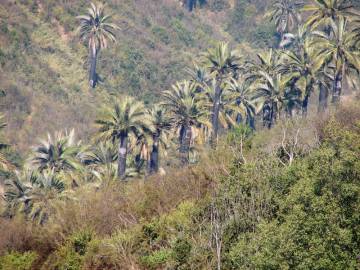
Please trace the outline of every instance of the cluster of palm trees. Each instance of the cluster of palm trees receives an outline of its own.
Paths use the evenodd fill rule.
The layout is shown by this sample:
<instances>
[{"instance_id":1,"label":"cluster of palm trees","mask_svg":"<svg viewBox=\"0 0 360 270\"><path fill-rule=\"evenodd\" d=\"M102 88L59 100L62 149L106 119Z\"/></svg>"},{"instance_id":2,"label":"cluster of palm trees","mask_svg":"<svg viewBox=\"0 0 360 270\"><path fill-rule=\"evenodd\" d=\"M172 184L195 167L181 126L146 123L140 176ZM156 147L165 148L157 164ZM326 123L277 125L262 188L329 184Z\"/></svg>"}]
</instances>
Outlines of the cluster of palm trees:
<instances>
[{"instance_id":1,"label":"cluster of palm trees","mask_svg":"<svg viewBox=\"0 0 360 270\"><path fill-rule=\"evenodd\" d=\"M344 82L355 83L360 69L360 17L342 0L314 0L308 5L295 4L289 0L278 0L271 17L281 30L282 40L278 49L272 49L257 54L255 59L245 59L236 51L230 49L228 44L222 42L205 52L188 72L188 79L174 84L170 90L164 91L158 104L148 107L142 102L130 97L114 98L100 113L95 122L98 129L91 146L76 140L74 132L58 133L48 138L35 147L23 172L13 173L10 178L5 196L10 209L19 209L32 218L44 223L53 210L47 202L59 197L67 197L65 186L78 186L83 181L98 186L113 180L122 179L141 173L148 175L160 172L160 158L168 151L177 151L181 164L187 164L192 160L198 145L216 147L220 134L241 124L255 129L256 121L261 121L264 127L271 128L280 117L291 117L295 114L306 116L310 98L317 91L319 96L319 111L325 110L330 93L334 104L338 103L343 92ZM301 25L301 10L311 13Z\"/></svg>"}]
</instances>

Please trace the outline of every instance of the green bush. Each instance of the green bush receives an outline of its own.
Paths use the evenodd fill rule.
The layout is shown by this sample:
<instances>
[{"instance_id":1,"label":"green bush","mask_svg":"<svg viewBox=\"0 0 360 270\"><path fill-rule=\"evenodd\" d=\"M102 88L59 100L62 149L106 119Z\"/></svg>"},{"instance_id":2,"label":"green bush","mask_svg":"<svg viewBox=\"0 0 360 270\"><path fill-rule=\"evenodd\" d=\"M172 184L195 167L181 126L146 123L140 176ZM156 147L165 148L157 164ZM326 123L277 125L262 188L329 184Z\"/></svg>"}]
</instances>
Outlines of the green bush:
<instances>
[{"instance_id":1,"label":"green bush","mask_svg":"<svg viewBox=\"0 0 360 270\"><path fill-rule=\"evenodd\" d=\"M154 252L149 255L141 257L141 259L140 259L143 265L147 267L147 269L157 269L167 263L168 261L171 257L171 251L165 249L161 249L159 250Z\"/></svg>"},{"instance_id":2,"label":"green bush","mask_svg":"<svg viewBox=\"0 0 360 270\"><path fill-rule=\"evenodd\" d=\"M3 270L30 270L35 260L37 259L38 255L34 252L27 252L23 253L15 252L10 252L0 257L0 269Z\"/></svg>"}]
</instances>

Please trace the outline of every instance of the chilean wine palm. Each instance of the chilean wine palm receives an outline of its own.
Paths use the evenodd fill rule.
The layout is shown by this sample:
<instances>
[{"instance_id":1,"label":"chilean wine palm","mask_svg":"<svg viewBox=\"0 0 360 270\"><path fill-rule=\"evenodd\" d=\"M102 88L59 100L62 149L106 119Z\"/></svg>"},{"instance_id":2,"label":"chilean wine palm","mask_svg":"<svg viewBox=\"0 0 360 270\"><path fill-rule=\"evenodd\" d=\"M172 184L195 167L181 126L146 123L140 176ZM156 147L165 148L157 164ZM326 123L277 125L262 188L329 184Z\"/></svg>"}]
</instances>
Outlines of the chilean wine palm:
<instances>
[{"instance_id":1,"label":"chilean wine palm","mask_svg":"<svg viewBox=\"0 0 360 270\"><path fill-rule=\"evenodd\" d=\"M315 83L319 80L318 71L322 66L322 62L315 58L315 54L316 52L315 47L311 43L310 39L306 38L303 42L298 42L298 48L295 52L291 51L282 51L282 60L280 66L280 72L287 76L289 76L294 84L292 84L293 88L301 89L302 95L302 110L304 114L306 114L309 100L311 93L313 92Z\"/></svg>"},{"instance_id":2,"label":"chilean wine palm","mask_svg":"<svg viewBox=\"0 0 360 270\"><path fill-rule=\"evenodd\" d=\"M196 84L186 81L179 83L174 84L171 90L164 91L163 96L163 101L162 105L166 108L170 115L172 124L179 132L179 142L180 146L179 149L183 163L188 163L189 159L189 153L191 140L193 136L192 131L192 127L196 127L202 125L210 126L207 120L207 112L202 107L199 98L196 94Z\"/></svg>"},{"instance_id":3,"label":"chilean wine palm","mask_svg":"<svg viewBox=\"0 0 360 270\"><path fill-rule=\"evenodd\" d=\"M80 146L80 142L75 142L75 137L74 130L71 130L69 133L65 132L66 133L59 132L52 136L48 133L48 137L46 140L42 140L39 145L35 146L33 149L33 154L30 159L33 166L41 172L45 170L54 170L54 172L66 171L79 169L81 167L79 159L77 157L81 149Z\"/></svg>"},{"instance_id":4,"label":"chilean wine palm","mask_svg":"<svg viewBox=\"0 0 360 270\"><path fill-rule=\"evenodd\" d=\"M165 136L171 127L171 120L167 113L165 109L159 105L155 105L149 112L152 118L154 128L154 132L152 135L152 148L150 154L150 158L148 166L149 173L158 172L159 168L160 145L166 146L165 141L166 141Z\"/></svg>"},{"instance_id":5,"label":"chilean wine palm","mask_svg":"<svg viewBox=\"0 0 360 270\"><path fill-rule=\"evenodd\" d=\"M277 31L280 35L282 41L283 34L286 33L291 32L301 20L300 14L298 13L298 9L301 5L301 3L296 2L292 0L277 0L273 6L273 10L267 14L271 21L275 22L276 27Z\"/></svg>"},{"instance_id":6,"label":"chilean wine palm","mask_svg":"<svg viewBox=\"0 0 360 270\"><path fill-rule=\"evenodd\" d=\"M256 108L255 101L253 97L253 90L250 85L245 78L241 78L237 80L233 79L228 83L228 94L227 99L231 100L232 103L238 108L236 118L236 122L239 123L245 118L247 124L250 124L254 129L253 123L256 112Z\"/></svg>"},{"instance_id":7,"label":"chilean wine palm","mask_svg":"<svg viewBox=\"0 0 360 270\"><path fill-rule=\"evenodd\" d=\"M350 2L346 0L312 0L310 4L305 5L302 10L306 12L310 12L312 13L307 19L306 25L314 29L320 26L329 27L331 22L335 22L341 17L346 17L350 18L351 17L356 16L356 12L354 11Z\"/></svg>"},{"instance_id":8,"label":"chilean wine palm","mask_svg":"<svg viewBox=\"0 0 360 270\"><path fill-rule=\"evenodd\" d=\"M284 103L284 96L288 83L288 79L283 77L279 74L272 76L269 74L261 71L259 74L262 78L255 82L253 86L255 91L254 98L262 99L263 107L262 105L263 113L263 122L265 127L271 128L274 122L278 118L279 118L283 103Z\"/></svg>"},{"instance_id":9,"label":"chilean wine palm","mask_svg":"<svg viewBox=\"0 0 360 270\"><path fill-rule=\"evenodd\" d=\"M144 133L149 133L154 131L151 118L147 113L143 103L135 100L129 97L126 97L121 100L116 100L112 106L105 109L100 117L96 121L96 123L99 127L99 139L108 140L119 143L118 154L118 177L124 179L126 175L126 162L128 151L128 140L129 136L139 137Z\"/></svg>"},{"instance_id":10,"label":"chilean wine palm","mask_svg":"<svg viewBox=\"0 0 360 270\"><path fill-rule=\"evenodd\" d=\"M214 95L212 113L212 126L213 132L212 137L213 143L217 140L219 128L219 117L221 97L223 92L225 80L232 77L236 77L237 73L240 69L240 58L235 51L231 51L228 47L228 44L221 42L216 47L211 49L204 55L205 61L205 65L208 68L210 73L216 81L216 85L214 88Z\"/></svg>"},{"instance_id":11,"label":"chilean wine palm","mask_svg":"<svg viewBox=\"0 0 360 270\"><path fill-rule=\"evenodd\" d=\"M355 38L355 33L348 31L348 20L340 16L339 23L331 22L332 38L322 32L314 32L315 39L313 44L318 48L316 60L320 63L333 62L335 67L335 73L333 87L333 96L332 98L333 102L338 102L342 93L343 83L343 79L346 70L351 66L360 71L360 52L354 47L356 39Z\"/></svg>"},{"instance_id":12,"label":"chilean wine palm","mask_svg":"<svg viewBox=\"0 0 360 270\"><path fill-rule=\"evenodd\" d=\"M95 87L97 82L96 63L98 54L101 49L107 48L109 41L116 42L115 30L119 28L115 24L109 23L111 16L104 13L104 5L100 4L96 5L90 2L90 7L86 15L78 16L80 23L78 30L81 39L87 42L89 51L91 65L90 68L89 79L91 87Z\"/></svg>"},{"instance_id":13,"label":"chilean wine palm","mask_svg":"<svg viewBox=\"0 0 360 270\"><path fill-rule=\"evenodd\" d=\"M44 171L43 173L33 172L25 170L23 173L16 172L6 183L5 199L9 210L13 215L17 211L24 213L29 218L34 221L38 221L41 225L47 220L54 210L53 202L57 201L60 198L66 196L64 183L59 179L53 171Z\"/></svg>"}]
</instances>

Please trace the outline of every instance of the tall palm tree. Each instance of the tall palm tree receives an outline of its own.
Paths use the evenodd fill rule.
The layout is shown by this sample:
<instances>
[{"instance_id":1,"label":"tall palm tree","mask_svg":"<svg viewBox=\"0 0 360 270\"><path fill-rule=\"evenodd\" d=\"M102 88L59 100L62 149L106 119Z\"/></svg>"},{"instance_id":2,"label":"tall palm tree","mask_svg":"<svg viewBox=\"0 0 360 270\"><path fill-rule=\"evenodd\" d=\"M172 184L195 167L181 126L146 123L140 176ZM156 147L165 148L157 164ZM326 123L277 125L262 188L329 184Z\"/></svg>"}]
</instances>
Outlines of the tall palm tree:
<instances>
[{"instance_id":1,"label":"tall palm tree","mask_svg":"<svg viewBox=\"0 0 360 270\"><path fill-rule=\"evenodd\" d=\"M80 169L81 165L78 156L81 151L81 142L77 142L76 143L74 129L69 132L58 132L52 137L49 133L47 139L41 141L39 145L35 146L33 149L33 153L30 159L31 164L37 169L41 172L45 170L54 170L54 172L67 171Z\"/></svg>"},{"instance_id":2,"label":"tall palm tree","mask_svg":"<svg viewBox=\"0 0 360 270\"><path fill-rule=\"evenodd\" d=\"M166 146L166 142L165 134L170 130L171 126L171 119L168 115L165 109L161 105L156 104L149 112L152 118L154 129L155 130L152 136L152 146L150 154L150 158L148 166L149 173L158 172L159 168L160 145Z\"/></svg>"},{"instance_id":3,"label":"tall palm tree","mask_svg":"<svg viewBox=\"0 0 360 270\"><path fill-rule=\"evenodd\" d=\"M65 185L57 176L53 170L45 171L41 173L27 170L25 169L22 173L16 172L10 179L6 181L6 191L4 196L7 203L8 210L13 215L18 211L24 214L33 221L38 221L41 225L47 220L54 210L54 206L52 203L63 197L68 197L69 194L64 193L65 189Z\"/></svg>"},{"instance_id":4,"label":"tall palm tree","mask_svg":"<svg viewBox=\"0 0 360 270\"><path fill-rule=\"evenodd\" d=\"M288 79L278 74L272 77L270 74L261 71L259 73L262 77L262 79L255 82L253 86L255 91L254 98L262 99L263 121L265 127L271 128L274 122L280 117L280 113L285 100L284 99L284 95L290 79Z\"/></svg>"},{"instance_id":5,"label":"tall palm tree","mask_svg":"<svg viewBox=\"0 0 360 270\"><path fill-rule=\"evenodd\" d=\"M219 116L221 101L221 97L225 86L224 83L226 79L233 77L237 77L237 74L240 69L240 58L236 52L229 49L227 43L221 42L215 47L210 49L204 56L205 59L204 64L208 69L210 73L216 81L216 85L214 88L214 95L212 113L212 130L213 128L212 138L213 144L217 140L219 128Z\"/></svg>"},{"instance_id":6,"label":"tall palm tree","mask_svg":"<svg viewBox=\"0 0 360 270\"><path fill-rule=\"evenodd\" d=\"M299 7L301 7L302 3L291 0L277 0L274 4L272 9L266 16L270 18L270 21L274 21L278 32L280 36L280 41L282 41L284 34L293 31L295 27L300 23L301 17L298 11Z\"/></svg>"},{"instance_id":7,"label":"tall palm tree","mask_svg":"<svg viewBox=\"0 0 360 270\"><path fill-rule=\"evenodd\" d=\"M90 86L94 88L96 85L98 78L97 79L96 66L97 58L98 54L101 49L107 48L109 41L116 42L115 30L119 28L114 24L109 22L111 16L105 14L104 9L104 5L100 4L96 5L90 2L90 7L86 15L82 15L77 17L79 19L80 23L78 30L80 37L83 41L87 42L89 51L91 65L90 67L89 78Z\"/></svg>"},{"instance_id":8,"label":"tall palm tree","mask_svg":"<svg viewBox=\"0 0 360 270\"><path fill-rule=\"evenodd\" d=\"M202 125L211 126L207 119L208 113L203 109L199 98L196 93L196 84L188 81L184 81L182 82L178 82L172 86L172 89L163 92L163 100L162 105L170 114L172 124L179 133L179 145L180 143L179 151L181 156L181 160L184 164L189 162L189 154L190 146L193 135L193 127L197 127Z\"/></svg>"},{"instance_id":9,"label":"tall palm tree","mask_svg":"<svg viewBox=\"0 0 360 270\"><path fill-rule=\"evenodd\" d=\"M340 17L338 23L331 22L331 31L332 39L326 33L318 31L313 32L315 37L314 44L318 48L316 61L323 64L329 62L334 63L335 73L333 86L332 101L336 103L339 101L342 93L344 75L346 70L351 66L359 71L360 69L360 52L354 47L356 39L355 37L355 33L348 31L348 21L345 17Z\"/></svg>"},{"instance_id":10,"label":"tall palm tree","mask_svg":"<svg viewBox=\"0 0 360 270\"><path fill-rule=\"evenodd\" d=\"M315 83L321 80L319 75L319 71L322 67L323 63L315 57L317 52L316 48L312 45L314 45L310 38L306 38L300 42L300 39L297 43L297 50L293 51L282 51L281 53L282 57L280 66L279 71L283 74L290 77L293 83L295 82L294 86L301 90L302 96L302 100L301 105L303 114L305 114L306 116L309 99L311 94L314 90ZM322 80L321 83L325 83Z\"/></svg>"},{"instance_id":11,"label":"tall palm tree","mask_svg":"<svg viewBox=\"0 0 360 270\"><path fill-rule=\"evenodd\" d=\"M134 136L136 139L145 133L150 133L154 131L150 115L146 113L146 110L143 103L135 100L129 97L126 97L121 100L116 100L111 107L106 107L96 122L99 127L99 139L108 140L119 143L118 154L118 177L125 180L126 174L126 162L128 151L128 140L129 136Z\"/></svg>"}]
</instances>

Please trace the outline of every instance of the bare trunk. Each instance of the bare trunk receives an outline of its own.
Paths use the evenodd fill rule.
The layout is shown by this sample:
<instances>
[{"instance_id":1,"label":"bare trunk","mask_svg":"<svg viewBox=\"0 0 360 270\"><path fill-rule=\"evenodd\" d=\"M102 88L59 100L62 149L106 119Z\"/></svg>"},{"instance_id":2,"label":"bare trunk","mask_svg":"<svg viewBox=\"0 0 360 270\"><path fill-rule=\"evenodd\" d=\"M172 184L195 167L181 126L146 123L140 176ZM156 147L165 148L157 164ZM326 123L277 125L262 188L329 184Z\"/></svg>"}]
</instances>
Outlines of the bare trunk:
<instances>
[{"instance_id":1,"label":"bare trunk","mask_svg":"<svg viewBox=\"0 0 360 270\"><path fill-rule=\"evenodd\" d=\"M327 88L324 84L320 83L319 86L319 96L318 111L319 113L322 112L326 111L328 104L328 98L329 92Z\"/></svg>"},{"instance_id":2,"label":"bare trunk","mask_svg":"<svg viewBox=\"0 0 360 270\"><path fill-rule=\"evenodd\" d=\"M118 177L123 180L125 179L126 175L126 167L127 149L127 135L124 135L120 137L120 141L118 153Z\"/></svg>"},{"instance_id":3,"label":"bare trunk","mask_svg":"<svg viewBox=\"0 0 360 270\"><path fill-rule=\"evenodd\" d=\"M96 86L97 80L96 67L97 55L97 51L94 52L96 53L91 52L90 58L91 63L89 75L89 82L91 87L94 88Z\"/></svg>"},{"instance_id":4,"label":"bare trunk","mask_svg":"<svg viewBox=\"0 0 360 270\"><path fill-rule=\"evenodd\" d=\"M194 1L196 0L186 0L186 6L189 12L192 12L194 5Z\"/></svg>"},{"instance_id":5,"label":"bare trunk","mask_svg":"<svg viewBox=\"0 0 360 270\"><path fill-rule=\"evenodd\" d=\"M189 125L185 125L181 127L180 134L180 139L179 137L180 145L180 154L181 162L184 164L188 164L189 162L190 140L191 142L191 128Z\"/></svg>"},{"instance_id":6,"label":"bare trunk","mask_svg":"<svg viewBox=\"0 0 360 270\"><path fill-rule=\"evenodd\" d=\"M218 81L215 88L215 93L213 105L212 120L213 131L212 138L212 142L213 146L215 146L218 138L219 124L219 120L220 104L222 91L221 86L221 81Z\"/></svg>"},{"instance_id":7,"label":"bare trunk","mask_svg":"<svg viewBox=\"0 0 360 270\"><path fill-rule=\"evenodd\" d=\"M149 166L149 174L155 173L158 172L159 168L159 134L155 134L153 139L153 143L152 150L150 155Z\"/></svg>"},{"instance_id":8,"label":"bare trunk","mask_svg":"<svg viewBox=\"0 0 360 270\"><path fill-rule=\"evenodd\" d=\"M342 92L342 88L343 74L342 70L338 72L337 73L335 77L334 85L333 86L333 90L332 103L339 103Z\"/></svg>"}]
</instances>

